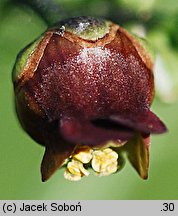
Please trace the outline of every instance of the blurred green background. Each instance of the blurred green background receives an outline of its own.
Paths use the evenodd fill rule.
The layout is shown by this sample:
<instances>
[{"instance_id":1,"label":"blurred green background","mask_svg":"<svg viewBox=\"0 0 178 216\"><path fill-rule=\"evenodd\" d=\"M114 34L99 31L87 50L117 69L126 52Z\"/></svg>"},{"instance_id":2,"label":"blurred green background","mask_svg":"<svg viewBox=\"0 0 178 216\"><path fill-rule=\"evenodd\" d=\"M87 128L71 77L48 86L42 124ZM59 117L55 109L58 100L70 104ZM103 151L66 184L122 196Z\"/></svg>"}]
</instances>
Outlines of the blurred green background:
<instances>
[{"instance_id":1,"label":"blurred green background","mask_svg":"<svg viewBox=\"0 0 178 216\"><path fill-rule=\"evenodd\" d=\"M21 49L43 32L48 27L41 17L23 2L2 0L0 2L0 199L178 199L178 93L178 0L115 0L111 1L101 0L56 0L55 3L59 5L68 17L83 15L100 16L108 18L130 30L146 36L154 47L158 55L158 59L156 65L156 85L157 90L152 109L166 124L169 129L167 134L156 136L152 136L149 177L146 181L142 180L127 161L123 170L116 174L106 177L96 177L92 175L77 182L69 182L63 178L63 169L58 171L48 182L42 183L40 179L40 164L44 152L44 148L34 142L21 128L19 124L15 113L14 106L13 88L11 80L11 73L16 56L20 49Z\"/></svg>"}]
</instances>

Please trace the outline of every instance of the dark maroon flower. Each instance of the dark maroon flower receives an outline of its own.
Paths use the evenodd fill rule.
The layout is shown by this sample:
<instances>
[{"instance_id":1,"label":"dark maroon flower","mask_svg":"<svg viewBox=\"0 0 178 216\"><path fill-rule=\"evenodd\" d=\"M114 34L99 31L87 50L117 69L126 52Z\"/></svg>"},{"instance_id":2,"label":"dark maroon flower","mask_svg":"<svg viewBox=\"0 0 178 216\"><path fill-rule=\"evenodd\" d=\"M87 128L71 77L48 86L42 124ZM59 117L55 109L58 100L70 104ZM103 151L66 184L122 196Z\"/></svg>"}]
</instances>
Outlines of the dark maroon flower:
<instances>
[{"instance_id":1,"label":"dark maroon flower","mask_svg":"<svg viewBox=\"0 0 178 216\"><path fill-rule=\"evenodd\" d=\"M129 33L124 29L114 23L100 19L88 17L78 17L59 22L54 27L50 28L38 39L29 45L18 55L13 74L16 100L16 108L18 116L23 127L31 137L39 143L45 146L46 150L43 159L41 169L43 181L47 180L56 170L63 165L67 158L77 158L79 153L86 153L82 158L82 162L78 159L69 162L68 172L72 173L73 167L80 167L79 161L84 164L86 154L90 161L86 160L93 168L98 173L98 162L109 169L115 170L117 158L114 152L119 153L121 149L127 151L129 160L138 171L142 178L147 178L147 174L149 159L149 137L151 133L156 134L162 133L166 131L166 127L155 114L150 111L150 107L154 94L153 61L148 51L145 41ZM106 159L112 161L112 166L100 161L100 156L113 159ZM79 176L84 175L85 171L81 171L83 168L78 168ZM102 173L105 175L111 172L103 168Z\"/></svg>"}]
</instances>

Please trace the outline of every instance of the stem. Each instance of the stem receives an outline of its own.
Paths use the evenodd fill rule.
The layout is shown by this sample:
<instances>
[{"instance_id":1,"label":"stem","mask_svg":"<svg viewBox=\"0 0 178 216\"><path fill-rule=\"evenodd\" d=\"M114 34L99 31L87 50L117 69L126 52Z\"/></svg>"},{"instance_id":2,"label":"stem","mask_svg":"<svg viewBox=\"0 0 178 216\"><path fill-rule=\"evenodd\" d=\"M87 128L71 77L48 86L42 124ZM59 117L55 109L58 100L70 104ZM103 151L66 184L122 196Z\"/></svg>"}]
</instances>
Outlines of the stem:
<instances>
[{"instance_id":1,"label":"stem","mask_svg":"<svg viewBox=\"0 0 178 216\"><path fill-rule=\"evenodd\" d=\"M67 17L66 13L63 10L54 0L15 0L16 2L25 4L31 8L42 17L42 18L46 23L46 24L50 26L51 25L58 21Z\"/></svg>"}]
</instances>

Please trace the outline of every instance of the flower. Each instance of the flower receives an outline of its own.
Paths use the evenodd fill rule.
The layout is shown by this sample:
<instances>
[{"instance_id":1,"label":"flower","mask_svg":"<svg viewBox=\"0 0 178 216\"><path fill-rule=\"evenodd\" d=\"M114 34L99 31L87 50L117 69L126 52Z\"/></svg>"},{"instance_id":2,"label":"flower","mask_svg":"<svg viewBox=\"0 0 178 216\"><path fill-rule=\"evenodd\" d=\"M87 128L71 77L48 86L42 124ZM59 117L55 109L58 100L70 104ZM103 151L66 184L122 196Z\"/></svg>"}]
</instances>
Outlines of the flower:
<instances>
[{"instance_id":1,"label":"flower","mask_svg":"<svg viewBox=\"0 0 178 216\"><path fill-rule=\"evenodd\" d=\"M39 38L22 50L18 56L13 71L13 78L16 102L16 108L19 119L23 127L31 137L39 143L45 146L45 153L41 165L42 181L49 179L54 172L62 166L66 166L65 178L72 180L79 180L83 176L89 176L88 168L91 168L100 176L108 175L119 170L121 166L120 159L122 156L122 151L126 151L130 161L139 173L142 178L147 178L148 173L149 155L149 138L151 133L157 134L166 132L166 127L163 123L150 109L154 94L153 61L152 55L149 54L149 46L145 41L127 32L126 30L114 23L101 19L89 17L78 17L62 21L50 28Z\"/></svg>"}]
</instances>

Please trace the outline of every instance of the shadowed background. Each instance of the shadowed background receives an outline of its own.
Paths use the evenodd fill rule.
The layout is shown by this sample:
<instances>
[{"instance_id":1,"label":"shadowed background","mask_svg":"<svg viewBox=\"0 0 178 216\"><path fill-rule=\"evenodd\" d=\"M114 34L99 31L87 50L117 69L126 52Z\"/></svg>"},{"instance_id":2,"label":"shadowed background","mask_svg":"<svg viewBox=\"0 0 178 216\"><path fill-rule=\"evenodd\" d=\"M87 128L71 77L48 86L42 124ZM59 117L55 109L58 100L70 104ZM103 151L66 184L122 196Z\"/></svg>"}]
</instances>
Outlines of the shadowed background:
<instances>
[{"instance_id":1,"label":"shadowed background","mask_svg":"<svg viewBox=\"0 0 178 216\"><path fill-rule=\"evenodd\" d=\"M44 152L44 148L37 144L21 129L15 113L14 105L13 88L11 78L11 73L17 53L25 46L46 30L47 25L39 15L22 1L10 1L1 0L0 5L0 199L178 199L178 134L177 130L178 126L178 60L178 0L116 0L110 1L102 0L56 0L55 3L60 6L61 13L61 17L70 17L82 15L103 16L119 24L124 27L147 37L154 47L159 57L156 67L158 80L157 87L158 90L153 104L152 109L166 124L169 130L167 134L156 136L152 136L152 140L150 152L150 167L148 180L144 181L137 174L127 160L124 169L113 175L106 177L96 177L92 174L78 182L69 182L63 178L63 169L59 170L48 182L42 183L40 177L40 164Z\"/></svg>"}]
</instances>

